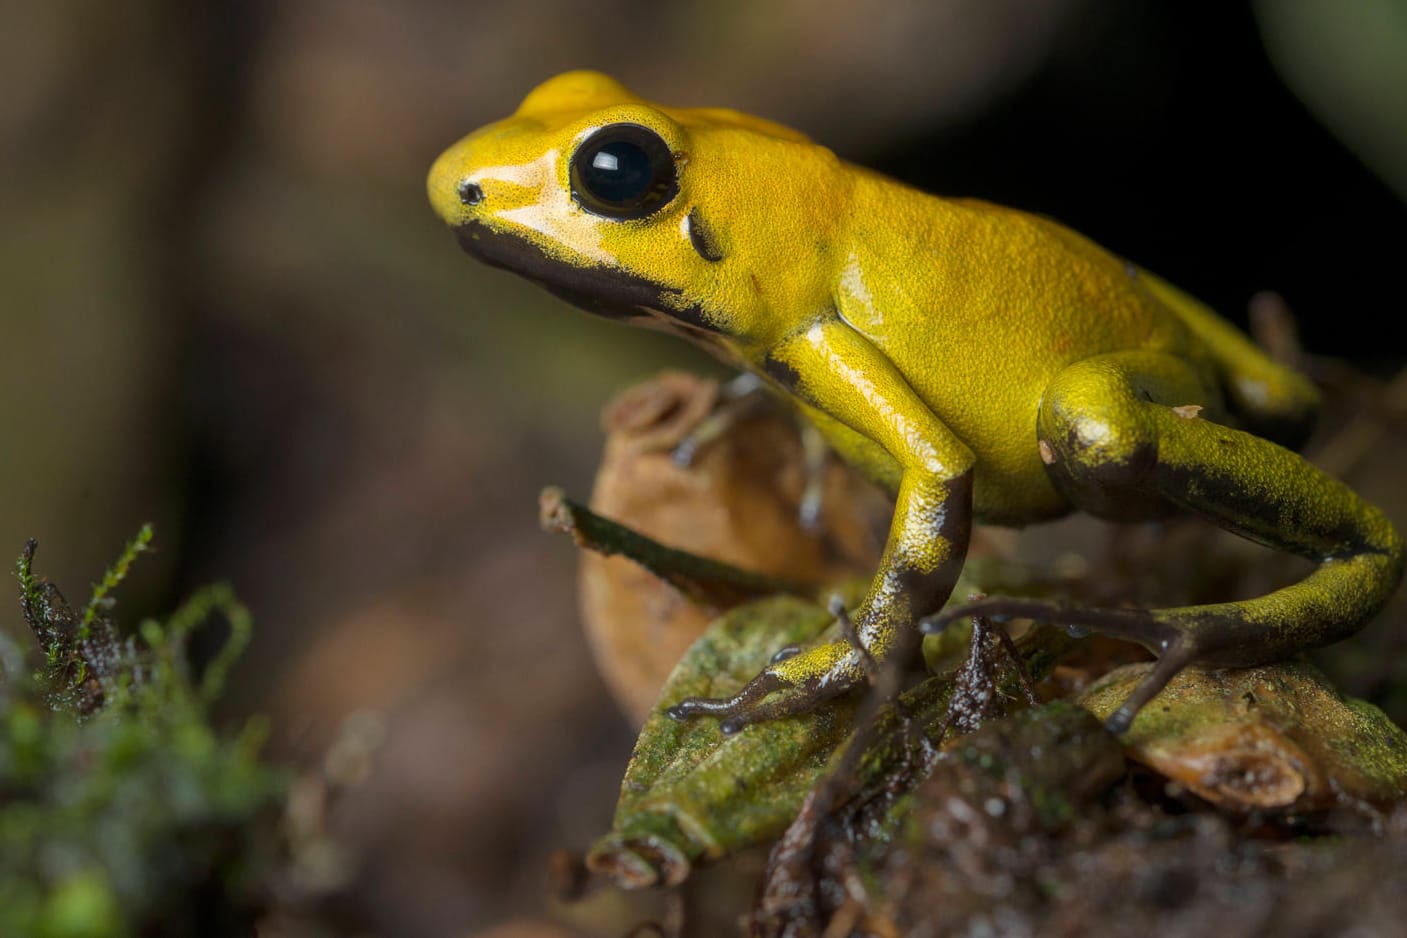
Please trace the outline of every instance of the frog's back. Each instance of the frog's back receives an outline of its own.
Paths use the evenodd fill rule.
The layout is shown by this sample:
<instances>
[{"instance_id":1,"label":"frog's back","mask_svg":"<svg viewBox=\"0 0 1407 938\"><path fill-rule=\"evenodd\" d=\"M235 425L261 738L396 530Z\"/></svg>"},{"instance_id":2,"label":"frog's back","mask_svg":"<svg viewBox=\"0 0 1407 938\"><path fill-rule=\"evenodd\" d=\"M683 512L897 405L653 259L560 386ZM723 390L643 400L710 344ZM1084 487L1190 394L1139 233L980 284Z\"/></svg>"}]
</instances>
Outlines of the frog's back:
<instances>
[{"instance_id":1,"label":"frog's back","mask_svg":"<svg viewBox=\"0 0 1407 938\"><path fill-rule=\"evenodd\" d=\"M841 272L837 289L842 316L883 350L935 412L977 455L977 513L993 521L1026 521L1062 513L1066 507L1049 482L1035 443L1035 419L1045 387L1067 366L1104 354L1135 349L1165 352L1187 363L1199 376L1204 393L1198 402L1212 419L1224 416L1217 357L1198 328L1170 298L1166 285L1075 232L1045 218L975 200L948 200L919 194L895 182L859 171L856 206L866 206L854 222L850 244L861 245Z\"/></svg>"}]
</instances>

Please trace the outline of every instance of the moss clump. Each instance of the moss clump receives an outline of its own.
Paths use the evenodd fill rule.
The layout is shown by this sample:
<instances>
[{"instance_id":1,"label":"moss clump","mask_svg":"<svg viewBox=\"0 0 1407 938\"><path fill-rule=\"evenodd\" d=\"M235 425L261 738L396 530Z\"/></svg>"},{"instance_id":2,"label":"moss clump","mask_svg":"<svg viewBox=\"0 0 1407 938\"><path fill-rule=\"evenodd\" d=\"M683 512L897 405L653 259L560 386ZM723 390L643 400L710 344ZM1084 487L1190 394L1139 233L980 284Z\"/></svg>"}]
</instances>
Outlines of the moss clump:
<instances>
[{"instance_id":1,"label":"moss clump","mask_svg":"<svg viewBox=\"0 0 1407 938\"><path fill-rule=\"evenodd\" d=\"M28 544L17 568L23 613L39 644L39 668L32 674L12 648L0 679L0 934L61 938L86 936L248 934L265 903L261 891L278 856L277 826L285 783L283 774L258 760L266 725L254 720L229 733L212 727L208 711L231 664L249 641L250 618L226 585L207 587L163 622L145 621L135 637L122 639L109 617L112 592L151 537L145 528L95 589L83 611L73 612L57 588L32 573L34 542ZM195 629L222 622L226 636L222 647L199 673L188 664L187 641Z\"/></svg>"}]
</instances>

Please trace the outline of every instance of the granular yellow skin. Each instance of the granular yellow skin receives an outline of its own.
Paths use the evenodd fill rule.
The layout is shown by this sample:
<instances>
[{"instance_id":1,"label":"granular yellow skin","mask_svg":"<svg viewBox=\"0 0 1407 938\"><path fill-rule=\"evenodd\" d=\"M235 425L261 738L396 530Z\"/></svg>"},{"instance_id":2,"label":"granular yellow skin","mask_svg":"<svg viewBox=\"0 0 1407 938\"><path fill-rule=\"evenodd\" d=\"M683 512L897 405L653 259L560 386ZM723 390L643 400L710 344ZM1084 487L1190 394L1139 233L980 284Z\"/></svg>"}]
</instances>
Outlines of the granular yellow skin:
<instances>
[{"instance_id":1,"label":"granular yellow skin","mask_svg":"<svg viewBox=\"0 0 1407 938\"><path fill-rule=\"evenodd\" d=\"M1145 644L1162 662L1110 721L1118 729L1182 667L1193 661L1235 667L1269 661L1352 634L1387 600L1404 571L1402 542L1379 510L1265 435L1301 440L1316 412L1319 395L1305 379L1271 361L1243 335L1184 293L1052 221L979 201L937 198L846 162L791 129L728 109L675 109L644 101L601 73L571 71L536 87L513 115L464 137L437 160L427 181L430 201L470 253L523 274L589 309L683 334L791 394L841 455L894 494L896 506L886 550L867 596L853 612L855 632L871 657L913 653L918 621L943 607L961 568L972 520L1022 525L1078 509L1116 520L1142 520L1176 509L1191 510L1232 531L1320 563L1304 581L1255 600L1208 606L1126 612L994 603L987 611L1053 616ZM725 730L804 709L865 679L865 662L850 642L838 641L774 663L732 699L684 701L675 713L726 716ZM657 202L641 202L627 218L604 213L572 162L597 133L623 127L666 153Z\"/></svg>"}]
</instances>

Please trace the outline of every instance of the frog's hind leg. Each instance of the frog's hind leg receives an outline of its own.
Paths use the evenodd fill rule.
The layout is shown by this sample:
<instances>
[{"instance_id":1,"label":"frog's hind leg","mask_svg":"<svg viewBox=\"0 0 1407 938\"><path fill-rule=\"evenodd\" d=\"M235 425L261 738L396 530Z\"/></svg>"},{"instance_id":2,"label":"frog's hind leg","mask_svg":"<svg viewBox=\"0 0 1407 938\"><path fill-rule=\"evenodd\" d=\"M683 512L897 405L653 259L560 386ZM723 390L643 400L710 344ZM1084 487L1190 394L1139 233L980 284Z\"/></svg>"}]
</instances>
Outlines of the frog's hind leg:
<instances>
[{"instance_id":1,"label":"frog's hind leg","mask_svg":"<svg viewBox=\"0 0 1407 938\"><path fill-rule=\"evenodd\" d=\"M1038 421L1038 441L1052 478L1074 504L1095 514L1121 519L1153 514L1159 502L1191 511L1245 537L1316 561L1319 565L1303 580L1253 600L1157 610L1092 609L1018 600L992 600L943 612L941 620L976 614L1026 616L1063 624L1077 624L1146 646L1160 655L1160 662L1110 720L1111 729L1124 730L1138 710L1188 663L1236 667L1265 663L1349 636L1385 603L1403 574L1403 545L1381 512L1296 454L1262 438L1201 418L1200 407L1214 403L1186 363L1161 353L1138 351L1101 356L1069 367L1055 378L1042 400Z\"/></svg>"}]
</instances>

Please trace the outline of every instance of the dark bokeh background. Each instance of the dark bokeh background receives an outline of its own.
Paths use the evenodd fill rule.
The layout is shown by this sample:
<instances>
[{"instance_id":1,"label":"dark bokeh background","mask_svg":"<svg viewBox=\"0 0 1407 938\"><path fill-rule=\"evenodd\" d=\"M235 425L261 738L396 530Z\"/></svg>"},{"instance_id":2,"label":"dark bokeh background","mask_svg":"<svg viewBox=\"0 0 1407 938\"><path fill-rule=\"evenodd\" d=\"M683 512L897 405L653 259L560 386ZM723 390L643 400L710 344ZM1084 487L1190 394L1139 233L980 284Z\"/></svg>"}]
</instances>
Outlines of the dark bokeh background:
<instances>
[{"instance_id":1,"label":"dark bokeh background","mask_svg":"<svg viewBox=\"0 0 1407 938\"><path fill-rule=\"evenodd\" d=\"M255 612L259 631L229 711L270 713L278 757L312 765L352 713L384 721L385 741L373 774L335 807L334 819L358 873L340 908L350 931L411 936L465 934L541 914L544 857L556 845L582 846L605 826L631 736L593 672L575 620L571 548L536 531L535 492L551 481L585 494L599 445L596 412L613 390L668 363L716 367L671 340L595 321L460 255L424 202L422 177L438 150L480 124L507 114L533 84L566 67L601 67L648 96L678 104L727 104L795 124L837 151L935 191L984 197L1051 214L1190 289L1238 320L1252 291L1279 289L1298 313L1307 346L1385 372L1402 363L1400 271L1407 244L1407 10L1390 0L1343 6L1300 0L1210 4L1108 0L951 0L873 5L821 2L348 2L5 1L0 13L0 375L0 551L40 536L40 568L78 593L144 519L157 522L159 551L127 589L128 614L165 608L196 583L227 577Z\"/></svg>"}]
</instances>

